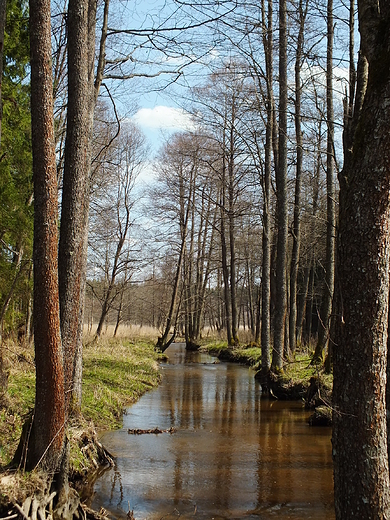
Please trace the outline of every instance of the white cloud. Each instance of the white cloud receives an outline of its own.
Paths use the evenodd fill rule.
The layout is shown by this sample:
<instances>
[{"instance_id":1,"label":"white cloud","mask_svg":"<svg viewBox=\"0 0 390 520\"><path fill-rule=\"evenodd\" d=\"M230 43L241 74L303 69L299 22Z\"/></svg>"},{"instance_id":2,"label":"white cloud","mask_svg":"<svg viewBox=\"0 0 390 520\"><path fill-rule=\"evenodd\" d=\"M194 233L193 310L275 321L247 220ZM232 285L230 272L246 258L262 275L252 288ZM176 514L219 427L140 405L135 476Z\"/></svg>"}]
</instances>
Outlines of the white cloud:
<instances>
[{"instance_id":1,"label":"white cloud","mask_svg":"<svg viewBox=\"0 0 390 520\"><path fill-rule=\"evenodd\" d=\"M191 115L183 109L160 105L153 108L143 108L137 111L137 113L131 118L142 127L152 129L188 130L194 130L195 126Z\"/></svg>"}]
</instances>

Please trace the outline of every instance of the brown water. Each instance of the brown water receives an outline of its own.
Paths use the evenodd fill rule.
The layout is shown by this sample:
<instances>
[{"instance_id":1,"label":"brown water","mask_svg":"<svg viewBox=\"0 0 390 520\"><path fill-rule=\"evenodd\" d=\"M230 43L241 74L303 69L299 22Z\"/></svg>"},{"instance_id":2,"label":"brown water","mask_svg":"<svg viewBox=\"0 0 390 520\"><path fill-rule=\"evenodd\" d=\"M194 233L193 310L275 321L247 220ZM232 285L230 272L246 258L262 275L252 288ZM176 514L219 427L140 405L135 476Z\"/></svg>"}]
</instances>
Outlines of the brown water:
<instances>
[{"instance_id":1,"label":"brown water","mask_svg":"<svg viewBox=\"0 0 390 520\"><path fill-rule=\"evenodd\" d=\"M260 388L248 368L228 363L215 364L210 356L184 353L184 345L176 344L168 348L169 363L162 366L163 381L159 388L148 393L127 410L122 430L107 433L102 441L117 458L117 468L106 472L96 483L92 506L98 509L102 506L117 516L123 516L131 507L137 520L151 520L176 518L223 519L302 519L329 520L334 519L330 429L309 427L307 423L308 414L300 403L262 400ZM161 429L176 428L176 433L129 435L128 428L150 429L156 427Z\"/></svg>"}]
</instances>

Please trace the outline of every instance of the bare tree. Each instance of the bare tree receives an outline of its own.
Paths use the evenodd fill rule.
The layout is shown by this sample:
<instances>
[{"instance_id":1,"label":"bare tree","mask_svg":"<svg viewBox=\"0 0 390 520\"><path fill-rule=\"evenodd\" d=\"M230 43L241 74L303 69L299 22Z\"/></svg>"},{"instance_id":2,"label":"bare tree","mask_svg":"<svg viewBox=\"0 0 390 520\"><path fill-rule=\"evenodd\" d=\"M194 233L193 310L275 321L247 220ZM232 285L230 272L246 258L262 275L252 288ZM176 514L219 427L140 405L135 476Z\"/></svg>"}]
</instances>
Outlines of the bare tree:
<instances>
[{"instance_id":1,"label":"bare tree","mask_svg":"<svg viewBox=\"0 0 390 520\"><path fill-rule=\"evenodd\" d=\"M318 362L322 357L322 353L328 344L329 340L330 322L331 318L333 297L335 272L335 241L336 219L335 198L334 175L334 120L333 91L333 49L334 31L333 0L328 0L327 9L327 69L326 73L327 141L326 177L327 193L327 223L326 246L325 283L325 287L320 318L320 323L317 346L313 358L313 362Z\"/></svg>"},{"instance_id":2,"label":"bare tree","mask_svg":"<svg viewBox=\"0 0 390 520\"><path fill-rule=\"evenodd\" d=\"M177 257L172 284L172 289L169 308L161 335L158 339L157 347L164 351L173 341L176 334L176 325L180 304L179 300L182 274L185 258L193 205L194 186L198 167L197 154L188 153L186 146L186 135L174 135L171 141L166 144L161 153L159 164L159 171L160 187L153 194L154 200L161 199L162 204L161 209L175 221L175 228L179 233L179 242L177 246ZM173 326L172 337L168 338ZM169 193L165 192L169 185Z\"/></svg>"},{"instance_id":3,"label":"bare tree","mask_svg":"<svg viewBox=\"0 0 390 520\"><path fill-rule=\"evenodd\" d=\"M272 370L281 370L283 367L283 360L285 333L285 327L287 300L287 282L286 278L287 258L288 219L287 208L287 103L288 99L287 84L287 9L286 0L279 0L279 137L278 142L279 150L278 165L276 171L277 209L277 252L276 275L276 297L275 301L276 309L275 314L274 349L272 359Z\"/></svg>"},{"instance_id":4,"label":"bare tree","mask_svg":"<svg viewBox=\"0 0 390 520\"><path fill-rule=\"evenodd\" d=\"M94 278L99 275L99 265L103 268L102 273L104 281L102 294L95 293L101 305L101 311L96 332L98 338L101 334L105 320L109 312L122 297L131 280L132 275L135 269L139 268L140 263L135 265L135 251L133 252L130 243L130 233L135 218L132 214L136 198L133 194L135 182L141 170L143 162L146 156L146 149L144 135L133 125L127 124L122 130L120 138L115 141L114 149L108 158L110 162L107 168L102 168L101 174L105 178L99 193L94 192L94 199L92 203L90 248L93 252L94 264ZM102 263L102 252L106 258Z\"/></svg>"},{"instance_id":5,"label":"bare tree","mask_svg":"<svg viewBox=\"0 0 390 520\"><path fill-rule=\"evenodd\" d=\"M308 2L305 3L301 0L299 0L298 9L298 31L295 64L295 114L296 160L295 190L294 201L294 217L292 229L292 235L293 243L291 256L290 277L290 296L289 319L289 333L290 349L293 354L296 348L297 299L297 291L299 260L301 241L301 190L303 171L303 149L302 126L301 121L302 117L301 102L302 97L301 70L303 62L304 38L305 21L308 8Z\"/></svg>"}]
</instances>

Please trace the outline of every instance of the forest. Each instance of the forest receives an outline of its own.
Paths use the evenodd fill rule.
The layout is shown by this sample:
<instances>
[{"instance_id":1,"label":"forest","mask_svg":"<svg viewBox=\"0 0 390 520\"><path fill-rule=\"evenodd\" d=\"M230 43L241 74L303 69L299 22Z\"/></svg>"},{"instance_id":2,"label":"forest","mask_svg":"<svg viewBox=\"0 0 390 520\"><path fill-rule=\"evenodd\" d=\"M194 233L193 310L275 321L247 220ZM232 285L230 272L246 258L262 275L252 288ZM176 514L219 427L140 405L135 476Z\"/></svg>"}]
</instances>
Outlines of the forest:
<instances>
[{"instance_id":1,"label":"forest","mask_svg":"<svg viewBox=\"0 0 390 520\"><path fill-rule=\"evenodd\" d=\"M312 363L334 374L333 406L333 444L336 518L387 518L390 510L386 401L388 315L390 223L389 184L390 7L385 1L359 0L262 0L258 3L169 1L142 6L114 0L70 0L66 2L43 0L0 0L1 143L0 150L0 393L7 393L7 370L3 363L5 343L10 340L35 344L36 384L35 410L28 442L27 470L44 459L47 471L57 474L64 465L67 421L81 405L83 330L95 335L95 341L122 326L152 327L159 330L158 349L164 351L177 336L183 337L188 349L196 349L209 334L217 335L233 348L244 343L261 346L261 383L265 393L271 373L280 373L302 348L311 352ZM187 119L186 127L160 135L156 153L134 117L145 94L152 92L164 97Z\"/></svg>"}]
</instances>

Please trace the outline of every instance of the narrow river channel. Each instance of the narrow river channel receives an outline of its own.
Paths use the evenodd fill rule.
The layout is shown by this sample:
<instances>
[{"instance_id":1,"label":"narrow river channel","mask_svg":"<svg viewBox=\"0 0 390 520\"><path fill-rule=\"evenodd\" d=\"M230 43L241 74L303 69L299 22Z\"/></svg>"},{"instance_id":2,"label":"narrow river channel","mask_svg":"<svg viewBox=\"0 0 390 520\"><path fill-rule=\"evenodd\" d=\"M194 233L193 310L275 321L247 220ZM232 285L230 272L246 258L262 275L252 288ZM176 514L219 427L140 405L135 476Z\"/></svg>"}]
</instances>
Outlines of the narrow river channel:
<instances>
[{"instance_id":1,"label":"narrow river channel","mask_svg":"<svg viewBox=\"0 0 390 520\"><path fill-rule=\"evenodd\" d=\"M330 520L334 518L330 429L310 427L307 423L308 414L299 403L261 399L260 387L247 367L226 363L216 363L214 358L206 355L186 352L183 344L174 344L166 351L170 361L162 366L163 379L159 388L149 392L127 410L124 420L123 429L105 434L102 440L105 445L116 457L117 467L104 473L95 484L92 506L98 509L102 506L115 516L125 518L130 505L136 520L149 520L181 518L218 519L257 519ZM150 429L156 427L163 429L176 428L176 433L130 435L127 429Z\"/></svg>"}]
</instances>

